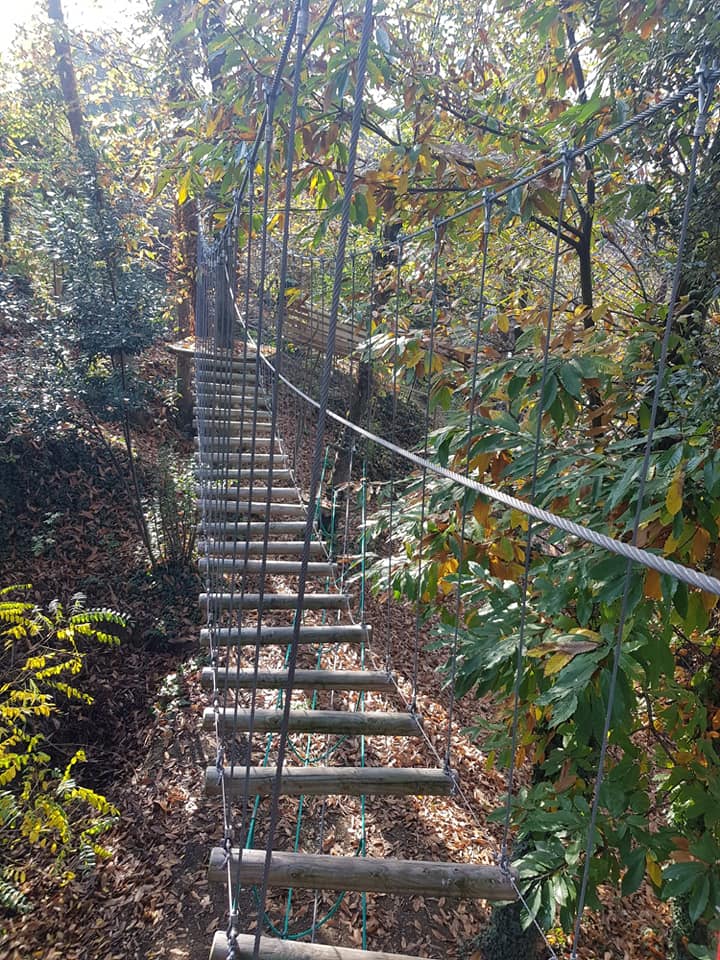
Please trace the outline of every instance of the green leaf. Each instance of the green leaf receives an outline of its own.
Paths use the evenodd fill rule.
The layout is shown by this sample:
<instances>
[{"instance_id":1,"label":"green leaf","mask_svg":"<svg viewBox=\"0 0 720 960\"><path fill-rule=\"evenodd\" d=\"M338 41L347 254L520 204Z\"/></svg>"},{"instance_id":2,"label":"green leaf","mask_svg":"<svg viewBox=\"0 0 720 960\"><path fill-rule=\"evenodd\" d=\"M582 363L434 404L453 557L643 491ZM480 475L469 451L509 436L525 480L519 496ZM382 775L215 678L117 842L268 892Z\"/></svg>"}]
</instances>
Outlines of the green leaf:
<instances>
[{"instance_id":1,"label":"green leaf","mask_svg":"<svg viewBox=\"0 0 720 960\"><path fill-rule=\"evenodd\" d=\"M522 200L522 188L518 187L514 187L507 195L507 209L510 214L517 216L521 214Z\"/></svg>"},{"instance_id":2,"label":"green leaf","mask_svg":"<svg viewBox=\"0 0 720 960\"><path fill-rule=\"evenodd\" d=\"M671 865L663 871L662 899L667 899L680 897L690 892L707 872L708 868L707 864L690 861Z\"/></svg>"},{"instance_id":3,"label":"green leaf","mask_svg":"<svg viewBox=\"0 0 720 960\"><path fill-rule=\"evenodd\" d=\"M691 922L695 923L704 912L708 902L710 887L710 880L707 872L695 885L688 906L688 911Z\"/></svg>"},{"instance_id":4,"label":"green leaf","mask_svg":"<svg viewBox=\"0 0 720 960\"><path fill-rule=\"evenodd\" d=\"M575 399L580 399L582 392L582 383L580 375L578 371L572 363L565 363L560 366L557 371L560 381L567 392Z\"/></svg>"},{"instance_id":5,"label":"green leaf","mask_svg":"<svg viewBox=\"0 0 720 960\"><path fill-rule=\"evenodd\" d=\"M622 880L621 891L623 896L627 896L638 890L644 878L645 873L646 854L644 848L636 848L629 853L625 860L627 868Z\"/></svg>"}]
</instances>

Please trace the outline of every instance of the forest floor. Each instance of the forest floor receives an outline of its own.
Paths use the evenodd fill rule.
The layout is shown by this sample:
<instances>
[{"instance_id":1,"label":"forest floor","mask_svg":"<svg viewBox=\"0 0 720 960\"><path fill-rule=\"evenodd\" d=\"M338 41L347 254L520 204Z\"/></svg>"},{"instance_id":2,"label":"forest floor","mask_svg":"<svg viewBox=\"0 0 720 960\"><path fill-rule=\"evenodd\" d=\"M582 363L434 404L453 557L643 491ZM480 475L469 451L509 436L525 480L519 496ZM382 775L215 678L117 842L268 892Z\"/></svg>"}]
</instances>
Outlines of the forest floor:
<instances>
[{"instance_id":1,"label":"forest floor","mask_svg":"<svg viewBox=\"0 0 720 960\"><path fill-rule=\"evenodd\" d=\"M207 956L213 932L223 927L225 904L206 879L208 850L222 839L220 801L202 795L204 767L215 762L212 738L201 732L202 712L208 701L198 682L204 654L199 650L198 580L191 571L150 578L136 530L128 519L126 491L111 468L105 448L96 436L70 421L67 430L49 438L23 430L0 445L0 506L3 537L0 549L0 584L33 583L33 597L41 604L82 591L91 605L113 606L131 615L133 626L119 647L99 650L88 659L86 687L96 699L92 707L76 711L53 745L60 760L85 745L89 761L82 776L119 808L122 814L107 843L113 856L90 873L59 887L41 860L28 872L25 891L36 906L28 915L1 920L0 955L15 960L154 960L199 960ZM465 798L388 800L367 804L368 853L430 859L489 860L498 846L499 829L487 816L503 802L505 775L488 767L479 745L464 731L486 707L468 698L457 705L451 755ZM489 914L484 904L374 895L367 898L369 946L430 957L481 960L475 941ZM621 901L609 895L603 912L588 916L579 955L584 960L649 960L666 956L666 916L648 890ZM143 359L144 375L157 384L150 415L134 432L142 468L150 470L169 442L178 457L190 460L193 444L172 426L172 407L164 402L173 378L173 360L161 345ZM385 604L370 597L366 619L373 624L379 663L389 651L402 691L411 689L409 640L414 627L414 608L395 609L389 624ZM437 653L425 649L425 634L418 675L419 705L431 746L444 750L448 703ZM359 804L338 800L327 806L323 850L348 853L358 840ZM27 339L5 336L0 389L18 391L33 368ZM357 945L358 895L348 895L320 936L327 942ZM373 740L374 761L435 766L431 749L422 740L393 747ZM281 924L285 902L279 895L270 899L269 912ZM280 834L291 843L293 809L289 808ZM567 944L559 933L553 939L558 956L567 956ZM313 902L299 897L295 908L301 919ZM105 423L103 433L115 445L118 429ZM309 805L309 818L317 817L318 805Z\"/></svg>"}]
</instances>

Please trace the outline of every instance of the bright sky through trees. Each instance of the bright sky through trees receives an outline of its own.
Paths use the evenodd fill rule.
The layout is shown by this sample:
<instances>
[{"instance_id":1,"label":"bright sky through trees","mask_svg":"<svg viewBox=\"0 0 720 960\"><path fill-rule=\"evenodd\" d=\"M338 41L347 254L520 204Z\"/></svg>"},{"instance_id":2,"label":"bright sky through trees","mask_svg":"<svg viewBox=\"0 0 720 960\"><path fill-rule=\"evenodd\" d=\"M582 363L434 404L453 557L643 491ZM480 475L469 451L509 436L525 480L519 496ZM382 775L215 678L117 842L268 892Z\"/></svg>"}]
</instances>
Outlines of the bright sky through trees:
<instances>
[{"instance_id":1,"label":"bright sky through trees","mask_svg":"<svg viewBox=\"0 0 720 960\"><path fill-rule=\"evenodd\" d=\"M104 28L127 30L131 28L135 13L144 5L141 0L63 0L63 9L68 25L74 29L102 30ZM44 0L21 0L9 5L3 11L3 22L0 28L0 51L6 51L14 39L18 28L28 25L39 12L44 16L46 7Z\"/></svg>"}]
</instances>

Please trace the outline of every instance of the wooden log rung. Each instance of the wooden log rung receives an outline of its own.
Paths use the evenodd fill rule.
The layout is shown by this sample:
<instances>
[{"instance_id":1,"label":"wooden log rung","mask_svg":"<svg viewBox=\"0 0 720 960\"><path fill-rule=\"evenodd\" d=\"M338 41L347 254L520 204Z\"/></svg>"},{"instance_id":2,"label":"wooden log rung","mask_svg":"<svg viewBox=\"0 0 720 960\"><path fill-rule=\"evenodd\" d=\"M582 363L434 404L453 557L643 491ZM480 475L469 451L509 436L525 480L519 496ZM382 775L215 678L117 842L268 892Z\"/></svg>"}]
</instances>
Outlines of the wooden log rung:
<instances>
[{"instance_id":1,"label":"wooden log rung","mask_svg":"<svg viewBox=\"0 0 720 960\"><path fill-rule=\"evenodd\" d=\"M294 593L280 594L265 593L262 598L262 605L260 594L210 593L201 593L199 600L201 608L206 609L209 601L213 609L258 609L289 610L294 611L300 608L300 596ZM306 593L302 600L301 609L322 610L349 610L351 598L347 595L319 593Z\"/></svg>"},{"instance_id":2,"label":"wooden log rung","mask_svg":"<svg viewBox=\"0 0 720 960\"><path fill-rule=\"evenodd\" d=\"M511 876L498 866L456 863L296 853L273 851L268 872L268 882L271 887L386 893L402 896L422 896L509 902L517 899ZM266 855L264 850L243 850L240 858L238 848L232 848L230 855L233 874L245 885L262 883ZM219 847L211 850L208 878L212 882L224 882L227 876L225 851Z\"/></svg>"},{"instance_id":3,"label":"wooden log rung","mask_svg":"<svg viewBox=\"0 0 720 960\"><path fill-rule=\"evenodd\" d=\"M235 945L235 960L253 960L257 955L257 960L419 960L409 955L374 951L363 951L358 949L307 943L261 937L259 953L255 955L255 935L238 935ZM219 931L214 934L209 960L227 960L229 953L229 946L226 933Z\"/></svg>"},{"instance_id":4,"label":"wooden log rung","mask_svg":"<svg viewBox=\"0 0 720 960\"><path fill-rule=\"evenodd\" d=\"M231 558L201 557L198 561L198 569L204 573L210 570L225 575L263 574L270 576L278 575L299 576L302 571L302 561L249 559L243 557ZM311 562L307 563L307 576L312 577L334 577L337 573L338 565L327 562Z\"/></svg>"},{"instance_id":5,"label":"wooden log rung","mask_svg":"<svg viewBox=\"0 0 720 960\"><path fill-rule=\"evenodd\" d=\"M258 451L267 451L273 444L278 451L280 447L280 442L278 438L264 437L254 437L224 436L213 433L205 437L204 448L214 450L228 450L232 452L257 450Z\"/></svg>"},{"instance_id":6,"label":"wooden log rung","mask_svg":"<svg viewBox=\"0 0 720 960\"><path fill-rule=\"evenodd\" d=\"M222 514L226 516L245 515L249 514L262 516L268 513L272 517L302 517L307 515L307 508L304 504L295 503L254 501L250 503L246 502L237 503L225 500L216 500L204 497L198 500L199 506L213 515Z\"/></svg>"},{"instance_id":7,"label":"wooden log rung","mask_svg":"<svg viewBox=\"0 0 720 960\"><path fill-rule=\"evenodd\" d=\"M267 486L269 481L277 481L286 482L292 480L292 470L285 468L273 470L272 474L267 471L242 469L230 472L220 467L198 467L197 474L200 479L206 479L218 483L228 480L234 482L252 480L254 485L261 487Z\"/></svg>"},{"instance_id":8,"label":"wooden log rung","mask_svg":"<svg viewBox=\"0 0 720 960\"><path fill-rule=\"evenodd\" d=\"M289 731L295 733L311 733L356 736L387 736L418 737L422 735L422 728L416 716L406 712L395 712L376 711L354 712L330 710L293 710L289 714ZM203 715L203 725L205 729L215 729L216 716L221 729L237 732L248 732L251 726L255 733L280 732L283 715L283 710L257 708L253 711L229 706L216 709L212 707L206 708Z\"/></svg>"},{"instance_id":9,"label":"wooden log rung","mask_svg":"<svg viewBox=\"0 0 720 960\"><path fill-rule=\"evenodd\" d=\"M280 791L283 796L444 796L451 795L454 788L452 775L435 768L308 766L284 766L281 774ZM240 764L231 768L225 767L220 778L216 765L206 767L205 775L205 793L210 796L217 796L224 790L228 796L243 797L247 788L249 797L272 795L277 775L277 768L269 766L247 768Z\"/></svg>"},{"instance_id":10,"label":"wooden log rung","mask_svg":"<svg viewBox=\"0 0 720 960\"><path fill-rule=\"evenodd\" d=\"M237 464L241 466L250 465L267 468L270 461L269 453L256 452L255 454L217 451L203 450L199 451L199 461L202 466L214 465L223 467ZM276 452L273 459L273 469L277 467L284 470L287 460L285 453Z\"/></svg>"},{"instance_id":11,"label":"wooden log rung","mask_svg":"<svg viewBox=\"0 0 720 960\"><path fill-rule=\"evenodd\" d=\"M231 535L236 534L239 540L244 541L250 538L266 538L266 526L264 522L240 520L236 524L231 522L207 521L201 522L198 526L199 533L206 536L220 534L224 539L228 539ZM274 538L278 536L304 534L306 526L306 521L271 521L267 528L268 536Z\"/></svg>"},{"instance_id":12,"label":"wooden log rung","mask_svg":"<svg viewBox=\"0 0 720 960\"><path fill-rule=\"evenodd\" d=\"M316 670L304 670L300 669L295 671L293 688L313 691L324 690L391 691L395 689L391 675L380 671ZM288 670L260 670L256 673L251 670L236 670L231 667L227 669L217 669L217 684L224 689L283 689L287 686ZM215 682L215 673L211 667L202 669L201 684L206 689L213 689Z\"/></svg>"},{"instance_id":13,"label":"wooden log rung","mask_svg":"<svg viewBox=\"0 0 720 960\"><path fill-rule=\"evenodd\" d=\"M252 495L258 493L258 487L262 488L263 496L267 496L268 489L272 494L273 499L278 501L291 500L298 501L298 490L295 486L287 487L272 484L259 484L253 484L253 489L249 487L227 486L219 486L207 485L196 487L196 496L206 496L210 499L239 500L245 501Z\"/></svg>"},{"instance_id":14,"label":"wooden log rung","mask_svg":"<svg viewBox=\"0 0 720 960\"><path fill-rule=\"evenodd\" d=\"M198 553L200 557L208 556L213 558L230 556L241 560L246 556L256 556L265 553L269 555L301 555L304 547L304 541L271 541L267 543L263 541L251 541L247 542L237 541L210 540L198 542ZM325 552L324 543L313 540L310 544L310 556L323 556Z\"/></svg>"},{"instance_id":15,"label":"wooden log rung","mask_svg":"<svg viewBox=\"0 0 720 960\"><path fill-rule=\"evenodd\" d=\"M270 645L286 646L292 642L295 628L291 626L261 626L259 633L257 626L236 628L231 627L203 628L200 633L201 642L209 647L212 633L213 641L217 646ZM371 641L372 629L370 625L325 625L323 626L301 626L299 630L299 643L304 644L324 644L338 643L357 644Z\"/></svg>"}]
</instances>

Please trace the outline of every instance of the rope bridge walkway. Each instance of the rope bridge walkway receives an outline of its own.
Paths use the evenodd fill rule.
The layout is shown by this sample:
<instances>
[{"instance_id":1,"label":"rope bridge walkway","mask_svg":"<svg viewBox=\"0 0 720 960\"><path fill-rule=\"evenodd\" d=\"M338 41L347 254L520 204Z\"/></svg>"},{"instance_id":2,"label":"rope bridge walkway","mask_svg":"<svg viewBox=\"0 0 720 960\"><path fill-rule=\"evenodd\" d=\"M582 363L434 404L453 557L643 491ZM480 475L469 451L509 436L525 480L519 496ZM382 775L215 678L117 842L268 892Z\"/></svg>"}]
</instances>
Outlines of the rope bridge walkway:
<instances>
[{"instance_id":1,"label":"rope bridge walkway","mask_svg":"<svg viewBox=\"0 0 720 960\"><path fill-rule=\"evenodd\" d=\"M207 587L199 599L207 620L201 639L211 659L201 678L210 695L203 726L216 736L217 758L204 777L206 793L220 798L222 822L218 845L210 854L209 878L228 887L228 923L214 938L211 959L398 960L401 955L368 950L367 892L509 902L524 898L512 865L511 817L517 786L518 710L531 592L529 585L532 548L546 528L626 558L623 602L613 648L613 670L588 832L572 954L577 957L629 595L630 571L635 563L718 595L719 580L639 547L638 538L670 335L679 300L679 279L701 143L718 72L703 66L693 84L581 147L562 150L557 159L416 233L365 250L347 249L368 45L372 29L372 0L366 0L344 192L333 259L294 253L290 247L293 153L307 31L307 4L297 3L231 215L215 242L199 241L195 365L200 567ZM561 282L562 224L577 161L603 144L688 102L696 105L693 155L643 460L630 538L616 539L535 505L542 453L542 417ZM449 485L457 493L459 542L463 545L477 498L520 512L527 520L513 724L504 818L497 847L484 863L383 859L368 856L367 807L373 797L467 797L453 765L454 687L463 611L461 593L472 574L466 563L456 566L445 744L429 738L417 703L424 616L421 587L402 665L393 664L394 577L408 556L398 556L396 527L404 511L413 512L421 544L429 528L430 499ZM557 184L558 230L548 255L553 269L546 300L543 370L526 499L480 481L470 467L477 420L475 397L481 359L480 343L489 306L489 236L508 196L539 178ZM442 350L443 291L438 276L446 230L467 223L479 209L484 218L476 288L477 334L460 363L473 399L465 415L466 455L451 466L431 453L433 378L451 354ZM269 235L270 172L276 131L274 111L294 43L292 102L286 137L285 211L279 243ZM430 282L420 296L426 312L422 335L424 375L419 386L402 378L399 357L409 337L406 271L422 260ZM360 836L353 856L325 853L332 797L352 798ZM368 520L369 462L379 449L388 455L384 536L371 546ZM315 942L350 890L361 893L357 944L341 947ZM406 738L425 742L431 766L396 765L392 750L375 749L379 738L391 738L401 758ZM371 566L387 607L384 637L376 636L366 619ZM401 418L414 410L423 428L411 450L400 442ZM350 409L335 410L339 388L358 379L358 393ZM273 888L288 891L280 920L268 910ZM372 432L372 410L389 412L388 434ZM278 837L294 817L292 850L278 849ZM399 496L400 477L414 470L406 506ZM307 924L291 932L291 912L298 902ZM417 584L428 574L422 544L417 551ZM399 683L398 666L407 672L408 684Z\"/></svg>"}]
</instances>

